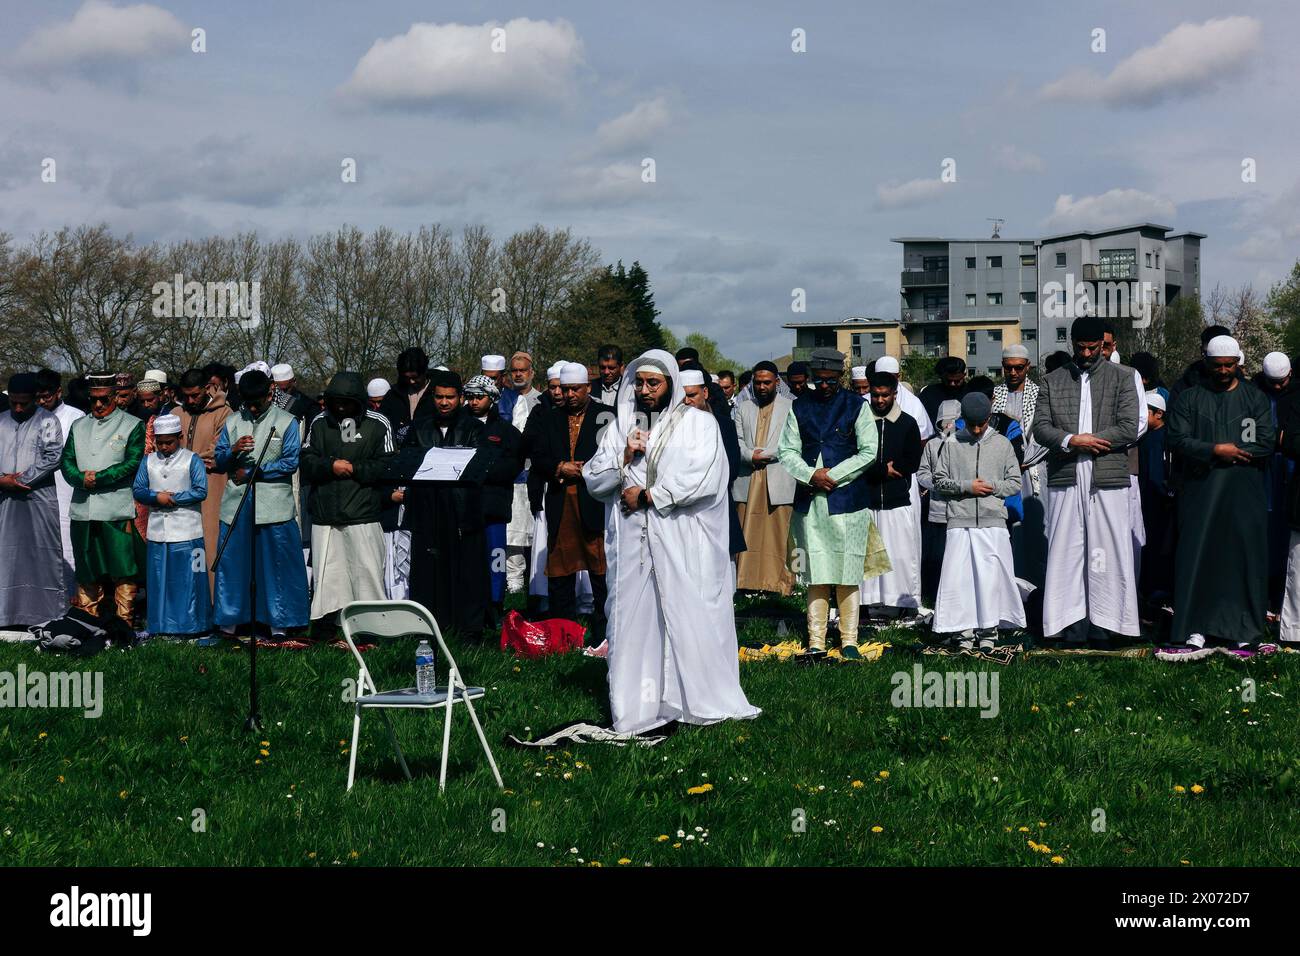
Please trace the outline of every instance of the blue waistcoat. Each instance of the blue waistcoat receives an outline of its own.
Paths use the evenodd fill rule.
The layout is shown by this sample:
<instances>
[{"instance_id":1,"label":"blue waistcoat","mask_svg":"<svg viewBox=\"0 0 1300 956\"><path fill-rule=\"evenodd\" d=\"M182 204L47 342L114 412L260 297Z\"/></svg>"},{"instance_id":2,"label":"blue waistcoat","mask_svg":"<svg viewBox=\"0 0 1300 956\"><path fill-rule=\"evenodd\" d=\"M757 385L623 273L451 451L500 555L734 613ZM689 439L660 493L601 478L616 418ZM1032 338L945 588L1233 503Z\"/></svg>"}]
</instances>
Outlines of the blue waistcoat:
<instances>
[{"instance_id":1,"label":"blue waistcoat","mask_svg":"<svg viewBox=\"0 0 1300 956\"><path fill-rule=\"evenodd\" d=\"M795 400L791 408L800 428L801 452L804 463L815 467L820 454L823 466L829 469L858 453L855 425L865 400L860 395L841 388L831 400L823 402L808 394ZM839 486L828 495L829 514L851 513L868 508L868 487L860 477ZM807 514L812 498L812 489L800 483L796 488L794 507L801 514Z\"/></svg>"}]
</instances>

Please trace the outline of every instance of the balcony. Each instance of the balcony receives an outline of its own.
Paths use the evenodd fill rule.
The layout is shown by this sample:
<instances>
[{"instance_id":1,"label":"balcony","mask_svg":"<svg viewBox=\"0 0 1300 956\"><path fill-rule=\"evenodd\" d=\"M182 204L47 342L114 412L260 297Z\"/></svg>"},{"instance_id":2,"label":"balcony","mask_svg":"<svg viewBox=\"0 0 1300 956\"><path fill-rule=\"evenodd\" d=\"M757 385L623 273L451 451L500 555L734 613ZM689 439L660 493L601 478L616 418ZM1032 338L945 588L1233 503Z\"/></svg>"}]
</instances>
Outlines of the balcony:
<instances>
[{"instance_id":1,"label":"balcony","mask_svg":"<svg viewBox=\"0 0 1300 956\"><path fill-rule=\"evenodd\" d=\"M901 322L905 324L926 323L946 323L949 319L949 311L947 307L929 309L921 308L903 308L901 312Z\"/></svg>"},{"instance_id":2,"label":"balcony","mask_svg":"<svg viewBox=\"0 0 1300 956\"><path fill-rule=\"evenodd\" d=\"M1086 282L1111 281L1133 281L1137 279L1137 271L1136 266L1129 266L1106 263L1107 264L1085 263L1082 268L1083 272L1082 279Z\"/></svg>"},{"instance_id":3,"label":"balcony","mask_svg":"<svg viewBox=\"0 0 1300 956\"><path fill-rule=\"evenodd\" d=\"M902 356L919 355L932 358L939 358L946 357L949 352L946 344L916 344L902 343Z\"/></svg>"},{"instance_id":4,"label":"balcony","mask_svg":"<svg viewBox=\"0 0 1300 956\"><path fill-rule=\"evenodd\" d=\"M905 290L911 288L925 286L947 286L949 281L949 272L946 268L941 270L905 270L901 271L900 284L901 288Z\"/></svg>"}]
</instances>

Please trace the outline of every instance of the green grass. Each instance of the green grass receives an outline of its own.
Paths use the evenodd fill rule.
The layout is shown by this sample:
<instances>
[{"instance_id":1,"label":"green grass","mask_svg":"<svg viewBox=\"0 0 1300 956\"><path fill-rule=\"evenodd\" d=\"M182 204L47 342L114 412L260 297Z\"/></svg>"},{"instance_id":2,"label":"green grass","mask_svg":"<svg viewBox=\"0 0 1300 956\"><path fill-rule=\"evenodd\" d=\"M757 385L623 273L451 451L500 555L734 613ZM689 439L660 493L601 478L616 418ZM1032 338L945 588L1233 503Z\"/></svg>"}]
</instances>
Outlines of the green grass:
<instances>
[{"instance_id":1,"label":"green grass","mask_svg":"<svg viewBox=\"0 0 1300 956\"><path fill-rule=\"evenodd\" d=\"M416 780L402 780L377 717L364 724L357 787L344 793L352 710L342 699L343 681L356 675L349 654L329 648L260 654L266 733L243 732L247 662L243 651L154 644L83 661L36 655L28 646L0 645L0 669L102 669L106 706L99 720L64 710L10 709L0 732L0 863L7 865L586 865L793 865L1051 865L1056 854L1068 865L1290 865L1300 850L1300 815L1295 814L1300 657L1282 654L1241 665L1223 658L1178 666L1147 660L1020 660L1007 667L924 658L927 669L986 669L1000 674L1000 714L984 720L973 709L895 709L890 675L913 666L909 635L896 633L894 650L878 663L807 668L774 661L741 665L746 693L765 713L754 721L684 729L659 747L644 749L589 745L564 751L515 751L500 744L502 733L536 731L573 719L607 720L604 661L573 656L519 662L490 646L458 650L465 677L490 689L480 708L509 792L496 791L464 715L455 723L449 789L439 796L437 776L441 721L415 713L394 717ZM372 667L392 685L411 681L413 645L374 651ZM741 633L747 644L772 638L771 625L748 623ZM1242 680L1255 679L1257 701L1242 702ZM206 813L206 832L192 829L196 807ZM1105 811L1105 831L1093 829L1097 808ZM1050 855L1029 849L1030 839L1051 847ZM714 790L691 796L687 788L706 783Z\"/></svg>"}]
</instances>

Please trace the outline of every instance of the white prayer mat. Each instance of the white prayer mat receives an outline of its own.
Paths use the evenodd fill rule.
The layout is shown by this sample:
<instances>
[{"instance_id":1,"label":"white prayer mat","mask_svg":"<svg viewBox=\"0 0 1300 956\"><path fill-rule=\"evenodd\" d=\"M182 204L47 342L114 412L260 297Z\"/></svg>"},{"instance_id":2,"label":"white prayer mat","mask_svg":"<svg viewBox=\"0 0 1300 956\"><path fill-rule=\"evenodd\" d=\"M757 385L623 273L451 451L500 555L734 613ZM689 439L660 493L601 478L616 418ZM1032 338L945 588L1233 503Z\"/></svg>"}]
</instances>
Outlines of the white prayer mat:
<instances>
[{"instance_id":1,"label":"white prayer mat","mask_svg":"<svg viewBox=\"0 0 1300 956\"><path fill-rule=\"evenodd\" d=\"M621 733L589 723L579 721L552 729L532 740L523 740L510 733L505 736L506 745L525 748L558 748L571 745L589 743L606 743L622 747L630 744L643 747L651 747L663 742L676 731L676 723L639 734Z\"/></svg>"}]
</instances>

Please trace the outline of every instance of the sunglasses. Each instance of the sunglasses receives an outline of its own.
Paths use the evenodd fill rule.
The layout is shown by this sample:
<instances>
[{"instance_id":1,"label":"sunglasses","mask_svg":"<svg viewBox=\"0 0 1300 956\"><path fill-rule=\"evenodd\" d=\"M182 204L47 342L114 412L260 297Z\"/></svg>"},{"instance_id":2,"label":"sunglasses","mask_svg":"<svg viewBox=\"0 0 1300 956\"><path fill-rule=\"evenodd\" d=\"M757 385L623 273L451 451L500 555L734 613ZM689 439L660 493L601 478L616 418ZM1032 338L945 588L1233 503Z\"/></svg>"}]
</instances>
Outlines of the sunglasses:
<instances>
[{"instance_id":1,"label":"sunglasses","mask_svg":"<svg viewBox=\"0 0 1300 956\"><path fill-rule=\"evenodd\" d=\"M115 402L114 396L91 396L89 399L89 404L94 405L107 404L111 404Z\"/></svg>"},{"instance_id":2,"label":"sunglasses","mask_svg":"<svg viewBox=\"0 0 1300 956\"><path fill-rule=\"evenodd\" d=\"M830 387L833 385L838 384L839 380L838 378L814 378L811 383L815 387Z\"/></svg>"}]
</instances>

